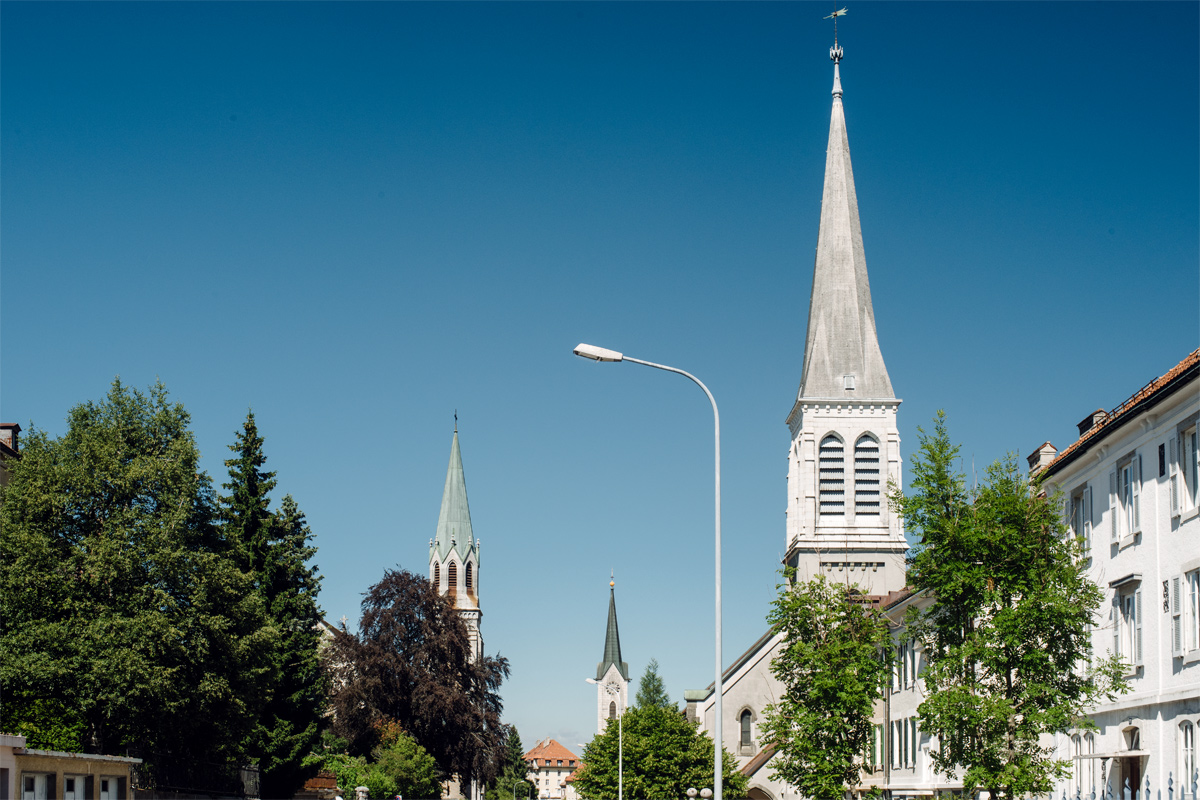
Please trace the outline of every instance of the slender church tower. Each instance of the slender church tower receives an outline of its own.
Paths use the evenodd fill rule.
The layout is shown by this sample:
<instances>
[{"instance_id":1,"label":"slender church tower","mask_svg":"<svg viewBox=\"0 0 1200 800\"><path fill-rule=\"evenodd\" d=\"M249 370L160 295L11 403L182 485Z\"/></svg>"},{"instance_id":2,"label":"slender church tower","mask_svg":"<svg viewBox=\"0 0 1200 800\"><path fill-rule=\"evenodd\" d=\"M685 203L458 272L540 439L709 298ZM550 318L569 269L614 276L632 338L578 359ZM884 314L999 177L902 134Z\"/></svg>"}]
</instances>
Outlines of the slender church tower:
<instances>
[{"instance_id":1,"label":"slender church tower","mask_svg":"<svg viewBox=\"0 0 1200 800\"><path fill-rule=\"evenodd\" d=\"M819 572L835 580L850 580L872 595L904 587L906 542L900 519L886 507L887 482L901 483L901 463L896 415L900 401L895 397L877 338L843 109L839 65L842 55L835 32L832 108L821 212L801 380L797 399L787 419L792 439L789 453L786 564L796 568L799 580L807 580Z\"/></svg>"},{"instance_id":2,"label":"slender church tower","mask_svg":"<svg viewBox=\"0 0 1200 800\"><path fill-rule=\"evenodd\" d=\"M622 660L615 602L615 580L610 579L610 599L603 657L597 668L595 681L597 688L598 733L602 733L609 721L623 714L627 707L629 676L628 664Z\"/></svg>"},{"instance_id":3,"label":"slender church tower","mask_svg":"<svg viewBox=\"0 0 1200 800\"><path fill-rule=\"evenodd\" d=\"M435 537L430 543L429 577L441 595L449 598L462 617L471 638L473 661L482 658L483 644L480 631L481 613L479 601L479 542L474 538L467 496L457 429L455 425L449 464Z\"/></svg>"}]
</instances>

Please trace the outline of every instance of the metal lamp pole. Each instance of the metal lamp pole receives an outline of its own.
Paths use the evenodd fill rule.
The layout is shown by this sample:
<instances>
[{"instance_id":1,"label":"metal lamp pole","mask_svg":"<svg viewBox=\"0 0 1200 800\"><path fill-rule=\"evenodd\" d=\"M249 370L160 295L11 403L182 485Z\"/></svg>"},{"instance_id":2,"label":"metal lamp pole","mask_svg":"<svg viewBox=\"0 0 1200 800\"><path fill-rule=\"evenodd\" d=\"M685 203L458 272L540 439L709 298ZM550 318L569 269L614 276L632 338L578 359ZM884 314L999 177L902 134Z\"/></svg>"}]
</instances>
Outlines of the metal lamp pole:
<instances>
[{"instance_id":1,"label":"metal lamp pole","mask_svg":"<svg viewBox=\"0 0 1200 800\"><path fill-rule=\"evenodd\" d=\"M626 361L682 375L695 383L702 389L712 405L714 418L715 462L715 682L714 782L713 797L717 800L723 800L722 780L723 776L722 763L723 752L722 727L723 678L722 671L722 605L721 582L721 513L720 468L720 429L718 408L714 397L705 384L691 374L683 370L626 356L619 352L581 343L573 351L575 355L599 362L615 362Z\"/></svg>"}]
</instances>

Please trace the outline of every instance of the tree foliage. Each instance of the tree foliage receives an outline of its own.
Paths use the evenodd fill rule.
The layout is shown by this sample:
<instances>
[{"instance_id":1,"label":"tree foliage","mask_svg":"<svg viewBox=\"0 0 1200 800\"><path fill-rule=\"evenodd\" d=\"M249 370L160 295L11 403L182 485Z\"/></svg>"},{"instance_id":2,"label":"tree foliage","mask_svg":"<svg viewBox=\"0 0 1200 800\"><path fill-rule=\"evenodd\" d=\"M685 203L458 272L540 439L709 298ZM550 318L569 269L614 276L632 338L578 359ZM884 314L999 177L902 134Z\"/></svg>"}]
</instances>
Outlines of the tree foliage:
<instances>
[{"instance_id":1,"label":"tree foliage","mask_svg":"<svg viewBox=\"0 0 1200 800\"><path fill-rule=\"evenodd\" d=\"M60 439L32 429L19 459L10 460L11 478L0 503L0 605L7 615L0 637L0 687L5 699L5 728L29 735L29 746L213 761L241 761L250 731L278 674L270 655L279 639L250 574L241 565L236 545L215 522L215 502L210 480L198 470L199 455L183 405L171 402L161 383L144 394L117 381L102 402L77 405L69 412L67 431Z\"/></svg>"},{"instance_id":2,"label":"tree foliage","mask_svg":"<svg viewBox=\"0 0 1200 800\"><path fill-rule=\"evenodd\" d=\"M888 674L891 649L888 622L876 608L866 603L854 585L838 585L819 575L806 582L797 582L794 569L788 568L768 616L770 624L784 635L780 650L770 668L783 685L782 697L765 709L764 740L773 743L777 750L773 777L795 786L803 796L821 800L839 800L859 782L862 755L870 741L874 702L881 697L884 678Z\"/></svg>"},{"instance_id":3,"label":"tree foliage","mask_svg":"<svg viewBox=\"0 0 1200 800\"><path fill-rule=\"evenodd\" d=\"M269 511L269 493L276 485L275 473L265 470L264 442L251 411L231 448L236 456L226 461L230 480L222 486L229 493L220 498L220 518L225 537L235 549L243 569L250 572L269 619L280 635L270 654L277 677L257 721L248 747L250 756L257 760L262 770L261 792L268 797L292 796L312 773L301 764L318 740L327 695L318 657L320 609L315 600L320 588L320 576L310 562L316 552L305 518L291 495L285 496L276 514Z\"/></svg>"},{"instance_id":4,"label":"tree foliage","mask_svg":"<svg viewBox=\"0 0 1200 800\"><path fill-rule=\"evenodd\" d=\"M623 738L624 796L629 797L662 798L683 798L688 788L711 788L713 781L714 744L712 738L676 711L656 705L631 708L622 715L620 726L613 721L585 747L581 760L583 765L575 774L573 785L585 800L610 799L618 796L619 739ZM745 797L749 780L737 770L735 757L723 750L723 794L728 797Z\"/></svg>"},{"instance_id":5,"label":"tree foliage","mask_svg":"<svg viewBox=\"0 0 1200 800\"><path fill-rule=\"evenodd\" d=\"M486 791L486 800L505 800L505 798L529 798L536 794L535 784L527 778L528 766L524 758L524 749L518 732L515 726L509 726L505 758L501 771Z\"/></svg>"},{"instance_id":6,"label":"tree foliage","mask_svg":"<svg viewBox=\"0 0 1200 800\"><path fill-rule=\"evenodd\" d=\"M505 758L509 730L500 720L502 703L497 690L509 671L507 659L489 656L472 663L468 631L458 613L429 581L403 570L387 570L382 580L368 590L362 604L363 614L358 635L343 631L335 640L328 657L337 690L334 696L335 730L349 742L351 754L364 754L378 743L377 724L382 720L395 720L434 757L442 771L466 781L490 782L499 773Z\"/></svg>"},{"instance_id":7,"label":"tree foliage","mask_svg":"<svg viewBox=\"0 0 1200 800\"><path fill-rule=\"evenodd\" d=\"M1065 776L1069 762L1055 759L1043 735L1091 725L1083 710L1103 698L1124 690L1123 668L1115 656L1089 664L1091 631L1103 594L1088 578L1078 542L1070 536L1038 478L1022 474L1012 456L988 468L986 484L969 492L953 464L959 449L950 442L944 414L939 411L932 435L921 431L920 450L914 459L912 493L904 497L894 490L892 500L919 541L909 560L909 584L933 598L924 611L913 609L908 620L909 637L924 645L927 665L923 675L927 698L919 708L922 729L938 737L938 747L930 752L936 769L946 775L960 769L966 793L985 787L994 797L1007 798L1049 792L1054 779Z\"/></svg>"},{"instance_id":8,"label":"tree foliage","mask_svg":"<svg viewBox=\"0 0 1200 800\"><path fill-rule=\"evenodd\" d=\"M639 686L635 699L635 704L639 707L649 707L654 706L673 710L677 710L676 704L670 700L663 681L658 672L658 661L652 658L649 662L645 671L640 680Z\"/></svg>"}]
</instances>

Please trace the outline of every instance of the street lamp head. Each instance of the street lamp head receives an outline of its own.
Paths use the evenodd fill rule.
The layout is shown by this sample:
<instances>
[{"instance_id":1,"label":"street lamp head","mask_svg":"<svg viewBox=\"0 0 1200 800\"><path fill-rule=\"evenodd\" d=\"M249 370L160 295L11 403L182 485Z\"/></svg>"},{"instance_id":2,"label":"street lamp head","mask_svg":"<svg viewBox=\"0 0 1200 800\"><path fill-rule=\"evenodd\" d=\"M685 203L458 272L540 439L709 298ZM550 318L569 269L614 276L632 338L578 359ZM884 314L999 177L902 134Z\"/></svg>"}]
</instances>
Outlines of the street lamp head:
<instances>
[{"instance_id":1,"label":"street lamp head","mask_svg":"<svg viewBox=\"0 0 1200 800\"><path fill-rule=\"evenodd\" d=\"M623 360L623 354L619 352L587 344L581 343L572 351L577 356L600 362L619 362Z\"/></svg>"},{"instance_id":2,"label":"street lamp head","mask_svg":"<svg viewBox=\"0 0 1200 800\"><path fill-rule=\"evenodd\" d=\"M710 788L705 788L700 791L700 796L706 800L712 797L713 792Z\"/></svg>"}]
</instances>

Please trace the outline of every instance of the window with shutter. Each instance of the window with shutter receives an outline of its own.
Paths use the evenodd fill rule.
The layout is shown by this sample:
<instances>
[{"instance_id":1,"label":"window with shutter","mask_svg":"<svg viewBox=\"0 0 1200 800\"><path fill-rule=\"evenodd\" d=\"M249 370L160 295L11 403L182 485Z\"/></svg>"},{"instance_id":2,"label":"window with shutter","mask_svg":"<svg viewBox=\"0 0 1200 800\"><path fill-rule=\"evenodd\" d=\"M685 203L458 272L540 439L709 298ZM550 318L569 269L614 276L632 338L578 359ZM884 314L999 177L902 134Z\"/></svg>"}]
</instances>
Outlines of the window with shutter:
<instances>
[{"instance_id":1,"label":"window with shutter","mask_svg":"<svg viewBox=\"0 0 1200 800\"><path fill-rule=\"evenodd\" d=\"M1184 616L1185 632L1183 643L1187 650L1193 650L1200 649L1200 570L1195 570L1185 574L1186 584L1184 588L1186 594L1183 600L1186 607Z\"/></svg>"},{"instance_id":2,"label":"window with shutter","mask_svg":"<svg viewBox=\"0 0 1200 800\"><path fill-rule=\"evenodd\" d=\"M1168 606L1171 617L1171 651L1173 656L1182 656L1183 648L1182 611L1181 592L1181 576L1173 576L1169 582Z\"/></svg>"},{"instance_id":3,"label":"window with shutter","mask_svg":"<svg viewBox=\"0 0 1200 800\"><path fill-rule=\"evenodd\" d=\"M1111 535L1111 539L1115 540L1119 539L1120 534L1118 521L1119 513L1119 505L1117 501L1117 473L1114 471L1109 474L1109 504Z\"/></svg>"},{"instance_id":4,"label":"window with shutter","mask_svg":"<svg viewBox=\"0 0 1200 800\"><path fill-rule=\"evenodd\" d=\"M1172 517L1181 515L1180 488L1179 467L1177 455L1177 437L1172 437L1168 442L1168 488L1171 513Z\"/></svg>"},{"instance_id":5,"label":"window with shutter","mask_svg":"<svg viewBox=\"0 0 1200 800\"><path fill-rule=\"evenodd\" d=\"M1130 501L1131 505L1130 520L1130 531L1134 533L1141 532L1140 501L1142 474L1142 459L1140 453L1134 457L1129 466L1131 485L1131 492Z\"/></svg>"},{"instance_id":6,"label":"window with shutter","mask_svg":"<svg viewBox=\"0 0 1200 800\"><path fill-rule=\"evenodd\" d=\"M880 466L880 449L879 442L869 434L863 434L855 444L855 515L879 516L881 507L880 498L881 477Z\"/></svg>"},{"instance_id":7,"label":"window with shutter","mask_svg":"<svg viewBox=\"0 0 1200 800\"><path fill-rule=\"evenodd\" d=\"M845 515L845 471L843 442L836 436L831 434L822 439L819 450L819 511L821 515Z\"/></svg>"},{"instance_id":8,"label":"window with shutter","mask_svg":"<svg viewBox=\"0 0 1200 800\"><path fill-rule=\"evenodd\" d=\"M1134 654L1134 663L1138 665L1143 665L1143 617L1142 592L1139 588L1134 594L1134 627L1135 631Z\"/></svg>"},{"instance_id":9,"label":"window with shutter","mask_svg":"<svg viewBox=\"0 0 1200 800\"><path fill-rule=\"evenodd\" d=\"M1192 428L1184 434L1185 450L1185 466L1187 473L1188 502L1190 506L1196 505L1200 491L1200 450L1198 450L1198 433L1196 428Z\"/></svg>"}]
</instances>

